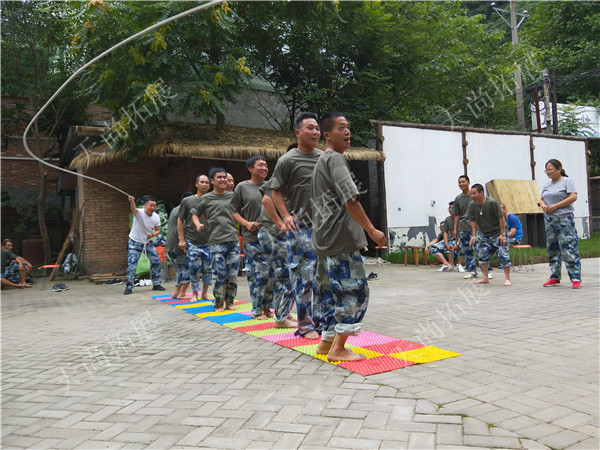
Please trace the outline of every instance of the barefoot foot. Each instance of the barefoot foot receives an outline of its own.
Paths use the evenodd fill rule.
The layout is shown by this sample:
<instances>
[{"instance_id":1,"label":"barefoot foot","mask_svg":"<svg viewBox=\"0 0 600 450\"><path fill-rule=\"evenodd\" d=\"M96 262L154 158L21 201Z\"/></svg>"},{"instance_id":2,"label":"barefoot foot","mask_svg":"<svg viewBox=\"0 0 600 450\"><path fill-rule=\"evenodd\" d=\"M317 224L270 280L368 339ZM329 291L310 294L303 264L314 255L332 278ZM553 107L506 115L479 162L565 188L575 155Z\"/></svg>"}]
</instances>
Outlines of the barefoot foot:
<instances>
[{"instance_id":1,"label":"barefoot foot","mask_svg":"<svg viewBox=\"0 0 600 450\"><path fill-rule=\"evenodd\" d=\"M318 344L316 352L318 354L323 354L327 355L329 352L331 348L332 344L332 342L326 341L322 341Z\"/></svg>"},{"instance_id":2,"label":"barefoot foot","mask_svg":"<svg viewBox=\"0 0 600 450\"><path fill-rule=\"evenodd\" d=\"M268 318L272 318L274 317L274 313L269 310L271 309L267 309L263 310L263 315L267 316Z\"/></svg>"},{"instance_id":3,"label":"barefoot foot","mask_svg":"<svg viewBox=\"0 0 600 450\"><path fill-rule=\"evenodd\" d=\"M473 282L473 284L489 284L489 279L484 279L480 280Z\"/></svg>"},{"instance_id":4,"label":"barefoot foot","mask_svg":"<svg viewBox=\"0 0 600 450\"><path fill-rule=\"evenodd\" d=\"M297 324L298 322L298 321L295 317L291 316L288 316L287 319L288 320L293 322Z\"/></svg>"},{"instance_id":5,"label":"barefoot foot","mask_svg":"<svg viewBox=\"0 0 600 450\"><path fill-rule=\"evenodd\" d=\"M287 319L286 319L282 321L275 321L274 329L275 328L293 328L297 327L297 322L294 322Z\"/></svg>"},{"instance_id":6,"label":"barefoot foot","mask_svg":"<svg viewBox=\"0 0 600 450\"><path fill-rule=\"evenodd\" d=\"M257 316L255 315L252 316L252 317L257 320L268 320L268 317L263 314L261 314Z\"/></svg>"},{"instance_id":7,"label":"barefoot foot","mask_svg":"<svg viewBox=\"0 0 600 450\"><path fill-rule=\"evenodd\" d=\"M226 309L230 311L234 311L237 309L231 304L227 304Z\"/></svg>"},{"instance_id":8,"label":"barefoot foot","mask_svg":"<svg viewBox=\"0 0 600 450\"><path fill-rule=\"evenodd\" d=\"M362 354L352 352L352 351L345 348L338 353L332 353L331 350L328 354L327 359L329 362L346 361L357 361L366 359L366 356Z\"/></svg>"},{"instance_id":9,"label":"barefoot foot","mask_svg":"<svg viewBox=\"0 0 600 450\"><path fill-rule=\"evenodd\" d=\"M504 285L505 286L512 286L512 284L510 280L505 280Z\"/></svg>"},{"instance_id":10,"label":"barefoot foot","mask_svg":"<svg viewBox=\"0 0 600 450\"><path fill-rule=\"evenodd\" d=\"M317 339L320 337L318 333L316 331L312 331L303 336L304 338L309 339Z\"/></svg>"}]
</instances>

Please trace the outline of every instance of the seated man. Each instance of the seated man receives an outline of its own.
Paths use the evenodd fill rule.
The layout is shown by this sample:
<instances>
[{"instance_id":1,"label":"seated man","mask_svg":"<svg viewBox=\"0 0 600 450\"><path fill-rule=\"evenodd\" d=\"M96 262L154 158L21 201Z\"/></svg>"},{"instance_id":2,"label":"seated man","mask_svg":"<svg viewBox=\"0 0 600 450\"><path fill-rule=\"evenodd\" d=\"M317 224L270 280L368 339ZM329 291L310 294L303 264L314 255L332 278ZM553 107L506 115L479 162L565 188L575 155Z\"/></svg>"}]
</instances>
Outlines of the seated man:
<instances>
[{"instance_id":1,"label":"seated man","mask_svg":"<svg viewBox=\"0 0 600 450\"><path fill-rule=\"evenodd\" d=\"M513 214L509 214L504 204L500 204L500 206L506 222L507 235L508 241L508 246L512 247L520 244L522 239L523 233L522 225L520 221L517 216Z\"/></svg>"},{"instance_id":2,"label":"seated man","mask_svg":"<svg viewBox=\"0 0 600 450\"><path fill-rule=\"evenodd\" d=\"M20 288L32 287L32 285L26 283L26 274L32 270L32 265L27 260L13 253L14 245L11 239L4 239L2 243L1 256L1 286L10 286Z\"/></svg>"},{"instance_id":3,"label":"seated man","mask_svg":"<svg viewBox=\"0 0 600 450\"><path fill-rule=\"evenodd\" d=\"M452 210L454 202L453 201L449 203L449 209L450 215L441 223L440 227L441 231L436 238L426 246L425 253L434 255L443 266L437 271L447 271L452 268L452 264L446 260L444 253L451 253L456 244L456 240L453 236L453 228L454 220L452 216Z\"/></svg>"}]
</instances>

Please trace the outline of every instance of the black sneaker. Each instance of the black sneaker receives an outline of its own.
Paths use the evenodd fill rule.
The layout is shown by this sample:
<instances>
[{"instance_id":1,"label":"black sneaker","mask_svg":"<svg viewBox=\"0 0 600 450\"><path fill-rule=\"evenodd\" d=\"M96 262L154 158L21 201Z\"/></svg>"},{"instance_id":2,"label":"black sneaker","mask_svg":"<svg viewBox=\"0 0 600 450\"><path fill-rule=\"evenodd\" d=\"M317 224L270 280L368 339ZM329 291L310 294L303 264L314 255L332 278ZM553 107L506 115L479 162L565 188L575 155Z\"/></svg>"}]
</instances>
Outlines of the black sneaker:
<instances>
[{"instance_id":1,"label":"black sneaker","mask_svg":"<svg viewBox=\"0 0 600 450\"><path fill-rule=\"evenodd\" d=\"M128 295L132 294L132 289L128 288L127 287L124 291L124 295Z\"/></svg>"},{"instance_id":2,"label":"black sneaker","mask_svg":"<svg viewBox=\"0 0 600 450\"><path fill-rule=\"evenodd\" d=\"M59 292L63 290L60 286L59 284L55 284L52 288L52 291L55 292Z\"/></svg>"},{"instance_id":3,"label":"black sneaker","mask_svg":"<svg viewBox=\"0 0 600 450\"><path fill-rule=\"evenodd\" d=\"M106 285L118 285L123 283L123 281L119 278L113 278L115 279L111 279L103 283Z\"/></svg>"},{"instance_id":4,"label":"black sneaker","mask_svg":"<svg viewBox=\"0 0 600 450\"><path fill-rule=\"evenodd\" d=\"M166 290L163 286L159 285L154 285L156 286L153 286L152 290L155 291L164 291Z\"/></svg>"},{"instance_id":5,"label":"black sneaker","mask_svg":"<svg viewBox=\"0 0 600 450\"><path fill-rule=\"evenodd\" d=\"M134 287L142 285L140 283L140 279L139 277L135 277L134 279L134 283L133 285Z\"/></svg>"},{"instance_id":6,"label":"black sneaker","mask_svg":"<svg viewBox=\"0 0 600 450\"><path fill-rule=\"evenodd\" d=\"M61 289L63 291L69 290L69 289L66 285L61 283L62 284L58 284L58 285Z\"/></svg>"},{"instance_id":7,"label":"black sneaker","mask_svg":"<svg viewBox=\"0 0 600 450\"><path fill-rule=\"evenodd\" d=\"M378 274L376 272L372 272L367 276L367 280L373 280L378 278Z\"/></svg>"}]
</instances>

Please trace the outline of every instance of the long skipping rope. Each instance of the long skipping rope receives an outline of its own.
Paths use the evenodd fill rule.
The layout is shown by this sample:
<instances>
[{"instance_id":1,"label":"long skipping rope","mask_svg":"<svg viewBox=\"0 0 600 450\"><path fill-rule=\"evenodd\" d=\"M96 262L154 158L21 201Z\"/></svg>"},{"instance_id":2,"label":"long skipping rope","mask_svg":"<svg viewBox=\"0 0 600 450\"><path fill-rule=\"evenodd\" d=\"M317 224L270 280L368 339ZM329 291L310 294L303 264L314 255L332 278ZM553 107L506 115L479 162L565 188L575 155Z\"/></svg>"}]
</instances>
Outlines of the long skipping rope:
<instances>
[{"instance_id":1,"label":"long skipping rope","mask_svg":"<svg viewBox=\"0 0 600 450\"><path fill-rule=\"evenodd\" d=\"M110 53L118 48L143 35L168 23L223 2L225 0L213 0L201 5L182 12L159 22L125 39L94 58L80 68L67 79L42 107L31 120L27 126L23 134L23 144L27 153L36 160L45 165L66 173L70 173L80 177L94 181L109 187L129 197L130 195L124 191L108 183L93 177L80 173L66 169L43 160L32 152L27 144L27 139L30 129L38 118L43 112L59 94L74 78L90 66Z\"/></svg>"}]
</instances>

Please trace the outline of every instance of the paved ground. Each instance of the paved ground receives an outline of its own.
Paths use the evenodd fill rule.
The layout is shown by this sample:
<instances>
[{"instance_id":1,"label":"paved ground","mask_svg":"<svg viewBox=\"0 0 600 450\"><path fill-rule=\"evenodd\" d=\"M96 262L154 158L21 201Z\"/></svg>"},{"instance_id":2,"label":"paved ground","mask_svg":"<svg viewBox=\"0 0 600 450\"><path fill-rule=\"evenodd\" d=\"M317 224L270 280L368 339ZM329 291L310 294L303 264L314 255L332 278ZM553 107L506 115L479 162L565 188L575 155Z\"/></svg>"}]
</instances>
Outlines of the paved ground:
<instances>
[{"instance_id":1,"label":"paved ground","mask_svg":"<svg viewBox=\"0 0 600 450\"><path fill-rule=\"evenodd\" d=\"M61 293L41 292L39 284L29 290L2 290L2 448L306 448L493 448L599 448L598 431L599 340L598 321L600 259L583 260L583 288L577 291L566 284L553 288L541 288L548 274L547 265L536 265L534 272L514 272L512 288L502 287L500 271L490 285L475 289L457 273L439 273L432 267L367 266L380 277L371 283L371 301L365 322L365 329L462 353L461 357L365 377L269 342L211 323L151 299L150 287L134 288L134 295L123 297L123 286L96 286L84 280L66 282L72 289ZM246 279L240 279L239 300L249 300Z\"/></svg>"}]
</instances>

